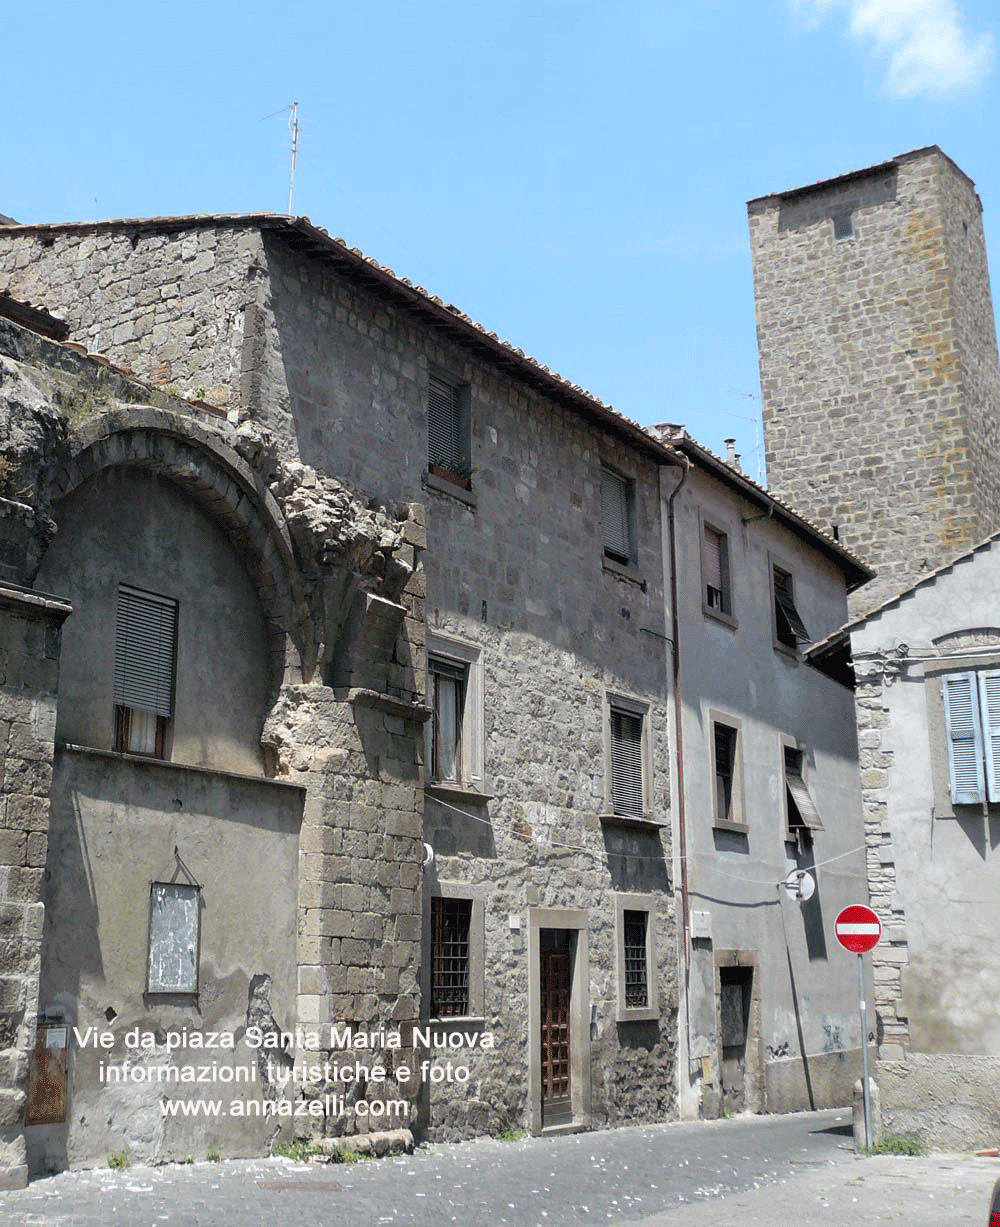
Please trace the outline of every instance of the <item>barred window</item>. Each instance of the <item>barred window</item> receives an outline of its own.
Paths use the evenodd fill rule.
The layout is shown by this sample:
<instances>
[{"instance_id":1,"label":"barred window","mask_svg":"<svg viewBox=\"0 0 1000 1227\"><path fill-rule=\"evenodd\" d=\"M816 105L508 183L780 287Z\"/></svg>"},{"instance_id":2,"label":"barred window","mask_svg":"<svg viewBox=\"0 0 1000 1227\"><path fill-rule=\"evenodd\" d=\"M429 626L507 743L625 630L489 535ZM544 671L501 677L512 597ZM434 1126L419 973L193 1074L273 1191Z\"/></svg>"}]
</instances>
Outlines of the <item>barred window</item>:
<instances>
[{"instance_id":1,"label":"barred window","mask_svg":"<svg viewBox=\"0 0 1000 1227\"><path fill-rule=\"evenodd\" d=\"M469 1014L470 948L470 935L472 912L472 899L431 897L432 940L431 961L431 1015L435 1017L464 1016Z\"/></svg>"},{"instance_id":2,"label":"barred window","mask_svg":"<svg viewBox=\"0 0 1000 1227\"><path fill-rule=\"evenodd\" d=\"M644 911L626 910L624 914L624 991L626 1008L645 1008L648 1004L647 933L648 913Z\"/></svg>"}]
</instances>

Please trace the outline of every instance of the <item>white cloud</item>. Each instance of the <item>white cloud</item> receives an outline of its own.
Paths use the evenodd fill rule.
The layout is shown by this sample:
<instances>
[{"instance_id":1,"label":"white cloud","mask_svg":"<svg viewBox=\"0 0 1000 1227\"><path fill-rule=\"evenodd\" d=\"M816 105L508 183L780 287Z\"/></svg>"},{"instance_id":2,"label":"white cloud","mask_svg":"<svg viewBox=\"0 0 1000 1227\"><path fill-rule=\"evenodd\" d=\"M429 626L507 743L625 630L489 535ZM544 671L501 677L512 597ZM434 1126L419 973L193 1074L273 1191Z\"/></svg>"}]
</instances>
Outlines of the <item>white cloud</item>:
<instances>
[{"instance_id":1,"label":"white cloud","mask_svg":"<svg viewBox=\"0 0 1000 1227\"><path fill-rule=\"evenodd\" d=\"M906 98L921 93L941 95L972 87L984 79L993 68L994 40L990 32L972 35L963 30L956 0L791 0L795 9L808 17L820 18L837 10L848 11L850 32L858 39L872 42L890 58L885 82L888 93Z\"/></svg>"}]
</instances>

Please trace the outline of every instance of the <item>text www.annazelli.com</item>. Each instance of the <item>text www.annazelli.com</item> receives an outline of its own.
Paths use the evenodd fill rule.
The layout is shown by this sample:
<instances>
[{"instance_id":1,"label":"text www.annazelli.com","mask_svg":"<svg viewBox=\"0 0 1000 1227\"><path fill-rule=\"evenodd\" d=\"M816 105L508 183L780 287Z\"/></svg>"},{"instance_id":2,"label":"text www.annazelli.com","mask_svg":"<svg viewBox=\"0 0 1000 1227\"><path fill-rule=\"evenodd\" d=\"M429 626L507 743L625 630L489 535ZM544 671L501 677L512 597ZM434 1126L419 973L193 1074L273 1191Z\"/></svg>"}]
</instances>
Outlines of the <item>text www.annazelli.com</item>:
<instances>
[{"instance_id":1,"label":"text www.annazelli.com","mask_svg":"<svg viewBox=\"0 0 1000 1227\"><path fill-rule=\"evenodd\" d=\"M161 1099L161 1116L166 1117L217 1117L221 1115L241 1117L283 1117L336 1116L351 1112L360 1117L378 1118L391 1117L408 1117L411 1105L403 1099L389 1099L381 1101L360 1100L348 1105L342 1095L326 1095L320 1098L294 1102L290 1100L233 1100L228 1103L217 1099Z\"/></svg>"}]
</instances>

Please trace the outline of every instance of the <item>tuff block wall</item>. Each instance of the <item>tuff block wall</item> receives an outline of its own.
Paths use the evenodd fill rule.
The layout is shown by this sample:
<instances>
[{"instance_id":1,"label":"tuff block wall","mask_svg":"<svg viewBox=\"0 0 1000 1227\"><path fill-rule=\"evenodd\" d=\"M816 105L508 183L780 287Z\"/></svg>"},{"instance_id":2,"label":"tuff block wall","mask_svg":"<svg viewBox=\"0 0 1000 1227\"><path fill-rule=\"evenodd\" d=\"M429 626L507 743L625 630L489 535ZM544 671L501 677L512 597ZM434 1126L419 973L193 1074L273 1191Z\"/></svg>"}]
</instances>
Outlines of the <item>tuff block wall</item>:
<instances>
[{"instance_id":1,"label":"tuff block wall","mask_svg":"<svg viewBox=\"0 0 1000 1227\"><path fill-rule=\"evenodd\" d=\"M0 854L0 1189L24 1187L28 1172L22 1123L29 1056L35 1039L44 908L42 900L47 848L58 670L60 627L70 610L69 604L0 584Z\"/></svg>"},{"instance_id":2,"label":"tuff block wall","mask_svg":"<svg viewBox=\"0 0 1000 1227\"><path fill-rule=\"evenodd\" d=\"M852 612L871 607L1000 527L1000 478L994 460L1000 439L1000 369L980 204L971 180L935 146L901 156L881 166L804 188L751 201L748 208L753 263L767 467L770 488L828 531L835 525L842 542L876 568L877 578L852 596ZM852 234L836 239L833 219L850 214Z\"/></svg>"}]
</instances>

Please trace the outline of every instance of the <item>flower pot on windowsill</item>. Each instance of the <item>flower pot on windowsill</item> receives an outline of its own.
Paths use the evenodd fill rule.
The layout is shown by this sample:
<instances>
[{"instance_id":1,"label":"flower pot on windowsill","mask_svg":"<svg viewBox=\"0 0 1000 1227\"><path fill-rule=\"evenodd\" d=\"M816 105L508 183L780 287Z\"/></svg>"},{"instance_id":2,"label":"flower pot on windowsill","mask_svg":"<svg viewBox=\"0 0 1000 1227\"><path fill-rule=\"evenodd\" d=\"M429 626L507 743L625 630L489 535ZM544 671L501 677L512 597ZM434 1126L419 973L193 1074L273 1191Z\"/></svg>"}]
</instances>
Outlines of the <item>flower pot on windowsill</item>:
<instances>
[{"instance_id":1,"label":"flower pot on windowsill","mask_svg":"<svg viewBox=\"0 0 1000 1227\"><path fill-rule=\"evenodd\" d=\"M467 491L471 491L471 478L455 472L439 464L430 463L427 470L433 475L438 477Z\"/></svg>"}]
</instances>

